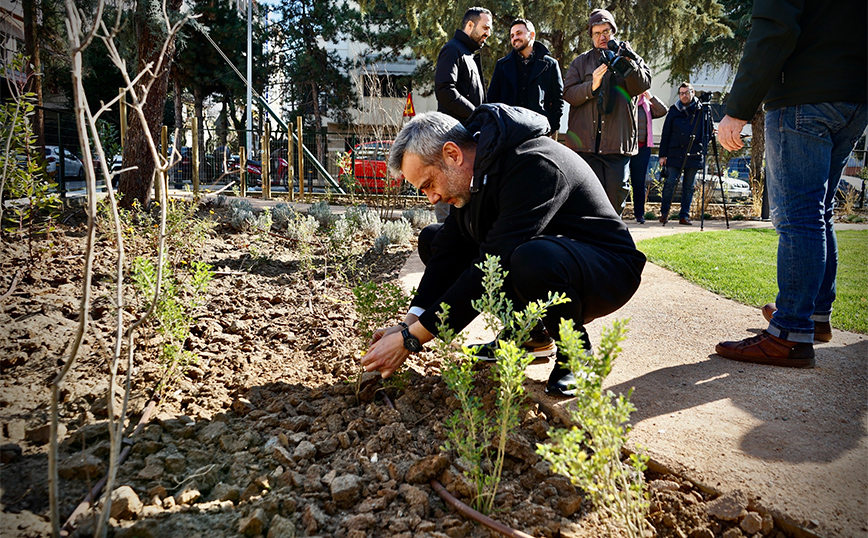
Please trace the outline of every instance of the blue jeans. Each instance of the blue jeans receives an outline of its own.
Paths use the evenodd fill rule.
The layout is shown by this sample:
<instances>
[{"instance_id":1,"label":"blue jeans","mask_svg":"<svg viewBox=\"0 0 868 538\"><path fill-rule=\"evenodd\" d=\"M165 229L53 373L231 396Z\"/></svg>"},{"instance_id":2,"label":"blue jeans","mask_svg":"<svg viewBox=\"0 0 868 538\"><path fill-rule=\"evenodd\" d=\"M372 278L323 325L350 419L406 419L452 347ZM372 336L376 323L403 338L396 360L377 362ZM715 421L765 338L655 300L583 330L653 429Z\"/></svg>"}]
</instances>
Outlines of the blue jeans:
<instances>
[{"instance_id":1,"label":"blue jeans","mask_svg":"<svg viewBox=\"0 0 868 538\"><path fill-rule=\"evenodd\" d=\"M769 325L768 333L790 341L809 343L813 341L814 321L829 321L836 290L835 283L837 268L837 244L833 226L835 195L848 156L868 123L868 105L861 103L829 102L784 107L766 113L766 158L769 171L767 181L772 221L779 236L777 263L778 294L776 300L777 309Z\"/></svg>"},{"instance_id":2,"label":"blue jeans","mask_svg":"<svg viewBox=\"0 0 868 538\"><path fill-rule=\"evenodd\" d=\"M685 168L682 188L681 203L679 214L679 218L689 219L690 209L692 202L694 190L694 181L698 168ZM661 208L661 215L668 217L676 184L680 176L681 169L676 167L667 166L667 177L665 181L662 195Z\"/></svg>"},{"instance_id":3,"label":"blue jeans","mask_svg":"<svg viewBox=\"0 0 868 538\"><path fill-rule=\"evenodd\" d=\"M646 192L646 177L648 165L650 161L651 151L650 147L645 146L638 149L638 153L630 158L629 167L630 179L632 187L632 198L634 215L637 220L644 219Z\"/></svg>"}]
</instances>

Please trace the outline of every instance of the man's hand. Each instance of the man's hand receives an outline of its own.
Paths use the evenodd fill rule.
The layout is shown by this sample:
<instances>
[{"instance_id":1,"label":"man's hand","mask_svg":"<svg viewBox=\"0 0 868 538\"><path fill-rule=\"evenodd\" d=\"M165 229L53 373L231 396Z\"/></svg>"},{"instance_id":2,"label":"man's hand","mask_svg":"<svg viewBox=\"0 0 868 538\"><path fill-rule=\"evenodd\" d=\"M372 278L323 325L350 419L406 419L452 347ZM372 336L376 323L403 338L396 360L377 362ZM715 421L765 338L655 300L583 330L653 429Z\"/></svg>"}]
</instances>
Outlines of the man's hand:
<instances>
[{"instance_id":1,"label":"man's hand","mask_svg":"<svg viewBox=\"0 0 868 538\"><path fill-rule=\"evenodd\" d=\"M659 162L661 166L666 166L667 161L667 157L659 157Z\"/></svg>"},{"instance_id":2,"label":"man's hand","mask_svg":"<svg viewBox=\"0 0 868 538\"><path fill-rule=\"evenodd\" d=\"M720 143L723 147L729 151L735 151L743 147L744 145L740 137L742 128L747 124L748 121L734 118L726 114L719 124L717 136Z\"/></svg>"},{"instance_id":3,"label":"man's hand","mask_svg":"<svg viewBox=\"0 0 868 538\"><path fill-rule=\"evenodd\" d=\"M374 343L360 361L366 372L378 370L384 379L392 375L405 361L409 357L410 353L404 346L403 338L399 330L379 329L374 335Z\"/></svg>"},{"instance_id":4,"label":"man's hand","mask_svg":"<svg viewBox=\"0 0 868 538\"><path fill-rule=\"evenodd\" d=\"M604 63L594 70L592 74L593 79L592 82L592 90L595 91L601 86L603 77L608 70L608 66Z\"/></svg>"}]
</instances>

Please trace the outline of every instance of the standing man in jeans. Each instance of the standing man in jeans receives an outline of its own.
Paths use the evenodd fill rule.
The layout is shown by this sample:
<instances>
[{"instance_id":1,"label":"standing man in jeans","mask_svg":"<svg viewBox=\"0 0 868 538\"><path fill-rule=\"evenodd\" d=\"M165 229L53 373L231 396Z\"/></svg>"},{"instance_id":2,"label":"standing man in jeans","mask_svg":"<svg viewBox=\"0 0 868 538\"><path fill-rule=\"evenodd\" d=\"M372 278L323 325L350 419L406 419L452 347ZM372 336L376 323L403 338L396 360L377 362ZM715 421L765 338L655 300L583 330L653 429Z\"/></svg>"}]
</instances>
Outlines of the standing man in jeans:
<instances>
[{"instance_id":1,"label":"standing man in jeans","mask_svg":"<svg viewBox=\"0 0 868 538\"><path fill-rule=\"evenodd\" d=\"M836 288L837 246L833 223L835 195L847 158L868 123L868 44L865 27L868 11L865 0L848 0L832 3L821 0L788 1L782 0L756 0L753 8L752 27L718 134L721 145L731 151L741 148L740 132L763 99L765 106L767 180L772 220L779 237L777 261L778 296L775 303L767 304L762 311L769 322L767 330L749 339L718 343L716 352L727 359L789 367L814 367L813 340L831 341L830 316Z\"/></svg>"},{"instance_id":2,"label":"standing man in jeans","mask_svg":"<svg viewBox=\"0 0 868 538\"><path fill-rule=\"evenodd\" d=\"M666 224L676 185L682 174L683 165L683 181L679 215L679 223L683 225L691 225L689 217L694 191L694 178L703 164L702 159L708 143L707 137L711 136L699 101L695 96L694 88L690 83L684 82L679 86L679 100L670 107L664 123L659 150L659 165L666 167L667 173L662 194L660 223Z\"/></svg>"},{"instance_id":3,"label":"standing man in jeans","mask_svg":"<svg viewBox=\"0 0 868 538\"><path fill-rule=\"evenodd\" d=\"M481 7L471 7L466 12L462 21L462 27L455 31L454 37L441 48L436 65L434 84L438 111L449 115L461 122L467 120L473 110L485 101L485 85L479 52L490 35L492 28L492 15L489 10ZM444 202L436 202L435 212L438 222L443 222L450 212L450 206Z\"/></svg>"},{"instance_id":4,"label":"standing man in jeans","mask_svg":"<svg viewBox=\"0 0 868 538\"><path fill-rule=\"evenodd\" d=\"M564 100L570 104L566 145L580 155L590 166L602 184L608 198L619 216L623 211L629 190L627 167L631 156L638 152L637 129L637 96L651 87L651 73L644 61L625 44L622 59L632 66L632 71L625 77L609 68L603 60L604 55L613 53L608 49L609 40L614 40L617 29L614 18L608 10L596 9L591 12L588 29L594 47L572 60L565 78Z\"/></svg>"}]
</instances>

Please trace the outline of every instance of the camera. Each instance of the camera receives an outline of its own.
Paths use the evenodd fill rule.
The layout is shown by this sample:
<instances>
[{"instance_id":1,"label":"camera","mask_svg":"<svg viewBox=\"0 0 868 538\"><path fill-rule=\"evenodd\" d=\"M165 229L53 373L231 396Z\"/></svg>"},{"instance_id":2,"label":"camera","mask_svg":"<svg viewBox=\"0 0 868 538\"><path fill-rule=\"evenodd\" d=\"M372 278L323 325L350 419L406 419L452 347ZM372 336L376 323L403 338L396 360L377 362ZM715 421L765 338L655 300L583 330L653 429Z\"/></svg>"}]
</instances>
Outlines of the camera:
<instances>
[{"instance_id":1,"label":"camera","mask_svg":"<svg viewBox=\"0 0 868 538\"><path fill-rule=\"evenodd\" d=\"M705 104L710 103L712 96L712 92L707 91L703 91L698 93L697 98L699 102Z\"/></svg>"},{"instance_id":2,"label":"camera","mask_svg":"<svg viewBox=\"0 0 868 538\"><path fill-rule=\"evenodd\" d=\"M626 46L624 42L619 43L613 39L607 43L607 50L601 50L602 61L612 70L624 79L634 71L633 65L627 58L636 60L637 56Z\"/></svg>"}]
</instances>

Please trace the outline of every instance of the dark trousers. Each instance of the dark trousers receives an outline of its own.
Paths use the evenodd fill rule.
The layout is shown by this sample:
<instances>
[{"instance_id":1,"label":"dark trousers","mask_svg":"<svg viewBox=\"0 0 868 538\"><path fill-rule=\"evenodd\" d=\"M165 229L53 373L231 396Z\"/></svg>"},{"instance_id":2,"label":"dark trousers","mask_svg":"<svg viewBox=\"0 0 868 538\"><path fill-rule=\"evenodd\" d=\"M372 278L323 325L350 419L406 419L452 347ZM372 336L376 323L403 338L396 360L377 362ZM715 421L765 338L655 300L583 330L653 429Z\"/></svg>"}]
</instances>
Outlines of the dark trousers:
<instances>
[{"instance_id":1,"label":"dark trousers","mask_svg":"<svg viewBox=\"0 0 868 538\"><path fill-rule=\"evenodd\" d=\"M542 321L554 339L559 339L559 326L561 318L573 320L576 329L583 329L585 323L614 312L626 303L638 289L645 260L642 254L635 250L635 256L627 257L604 250L597 247L559 236L537 236L516 248L505 266L509 272L503 290L513 302L517 311L536 299L545 300L550 292L566 293L571 302L550 307ZM442 225L433 223L421 231L418 242L420 258L426 265L433 253L431 247L434 236ZM468 266L478 255L478 249L468 250L462 255L467 258Z\"/></svg>"},{"instance_id":2,"label":"dark trousers","mask_svg":"<svg viewBox=\"0 0 868 538\"><path fill-rule=\"evenodd\" d=\"M646 192L646 178L647 170L651 155L651 148L646 146L638 148L638 153L630 158L629 169L632 192L633 212L636 219L639 220L644 219Z\"/></svg>"},{"instance_id":3,"label":"dark trousers","mask_svg":"<svg viewBox=\"0 0 868 538\"><path fill-rule=\"evenodd\" d=\"M607 155L583 152L577 153L588 163L603 186L609 200L618 215L622 214L629 191L629 185L627 177L627 169L630 157L625 155Z\"/></svg>"},{"instance_id":4,"label":"dark trousers","mask_svg":"<svg viewBox=\"0 0 868 538\"><path fill-rule=\"evenodd\" d=\"M688 219L690 214L690 208L692 203L694 192L694 182L698 169L696 168L685 168L682 186L682 191L680 204L679 218ZM661 204L661 216L668 217L671 204L673 201L675 188L678 181L681 176L681 168L668 167L668 173L664 185Z\"/></svg>"}]
</instances>

